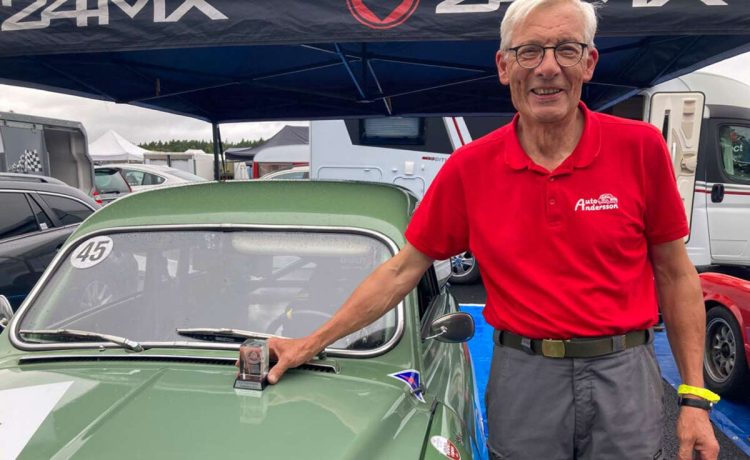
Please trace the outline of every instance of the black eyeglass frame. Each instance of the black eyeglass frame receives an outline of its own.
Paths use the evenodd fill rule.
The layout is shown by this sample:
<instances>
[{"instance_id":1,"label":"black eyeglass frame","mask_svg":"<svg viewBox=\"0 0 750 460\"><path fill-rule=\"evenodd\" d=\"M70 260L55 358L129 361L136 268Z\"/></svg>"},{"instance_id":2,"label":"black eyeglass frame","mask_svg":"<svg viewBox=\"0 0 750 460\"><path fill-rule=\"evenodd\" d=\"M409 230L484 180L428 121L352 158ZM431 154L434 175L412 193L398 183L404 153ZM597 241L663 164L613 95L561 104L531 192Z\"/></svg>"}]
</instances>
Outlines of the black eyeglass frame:
<instances>
[{"instance_id":1,"label":"black eyeglass frame","mask_svg":"<svg viewBox=\"0 0 750 460\"><path fill-rule=\"evenodd\" d=\"M544 46L533 44L525 44L506 49L514 53L514 57L517 63L522 67L526 69L535 69L543 62L546 50L550 49L553 50L553 57L558 65L565 68L572 67L580 63L589 45L581 42L570 41L566 41L553 46ZM560 62L557 55L557 51L558 47L572 44L581 45L581 53L577 61L571 64L565 65ZM539 61L533 67L525 67L518 59L518 52L522 47L532 46L542 50Z\"/></svg>"}]
</instances>

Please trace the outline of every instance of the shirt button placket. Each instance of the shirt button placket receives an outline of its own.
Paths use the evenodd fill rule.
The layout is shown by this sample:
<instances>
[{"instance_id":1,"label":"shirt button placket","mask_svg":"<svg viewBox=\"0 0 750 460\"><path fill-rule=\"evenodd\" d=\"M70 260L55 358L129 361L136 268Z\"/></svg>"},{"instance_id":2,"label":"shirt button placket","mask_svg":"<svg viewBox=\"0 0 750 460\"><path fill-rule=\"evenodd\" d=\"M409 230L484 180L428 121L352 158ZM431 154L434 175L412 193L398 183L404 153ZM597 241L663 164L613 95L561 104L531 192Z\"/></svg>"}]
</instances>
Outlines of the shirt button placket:
<instances>
[{"instance_id":1,"label":"shirt button placket","mask_svg":"<svg viewBox=\"0 0 750 460\"><path fill-rule=\"evenodd\" d=\"M553 176L549 176L546 186L547 210L547 218L548 224L553 225L560 223L561 217L560 206L558 202L557 195L558 186L557 182L557 178Z\"/></svg>"}]
</instances>

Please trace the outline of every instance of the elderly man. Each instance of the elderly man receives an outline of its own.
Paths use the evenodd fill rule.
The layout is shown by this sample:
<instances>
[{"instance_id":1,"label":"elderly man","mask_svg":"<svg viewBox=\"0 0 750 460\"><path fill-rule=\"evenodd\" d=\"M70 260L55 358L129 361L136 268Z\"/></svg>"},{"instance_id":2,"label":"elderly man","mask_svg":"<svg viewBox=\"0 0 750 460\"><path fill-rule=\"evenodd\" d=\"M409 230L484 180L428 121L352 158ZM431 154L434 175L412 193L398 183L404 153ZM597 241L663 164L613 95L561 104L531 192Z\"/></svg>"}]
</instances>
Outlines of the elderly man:
<instances>
[{"instance_id":1,"label":"elderly man","mask_svg":"<svg viewBox=\"0 0 750 460\"><path fill-rule=\"evenodd\" d=\"M688 231L684 209L676 188L669 155L659 132L648 124L593 113L580 101L582 85L592 78L599 54L592 41L597 27L593 5L577 0L515 0L501 23L501 50L495 55L500 82L509 87L517 114L512 123L458 150L444 165L416 212L406 234L409 244L365 279L331 320L308 337L292 340L272 339L269 346L279 361L268 377L275 384L287 368L304 363L333 341L366 325L397 304L414 287L431 262L470 249L481 265L488 298L484 316L495 329L495 347L487 392L489 448L493 458L524 459L656 459L662 457L662 384L651 341L659 302L682 379L686 385L677 426L681 459L718 457L718 446L707 415L712 395L703 389L702 366L705 316L699 282L682 240Z\"/></svg>"}]
</instances>

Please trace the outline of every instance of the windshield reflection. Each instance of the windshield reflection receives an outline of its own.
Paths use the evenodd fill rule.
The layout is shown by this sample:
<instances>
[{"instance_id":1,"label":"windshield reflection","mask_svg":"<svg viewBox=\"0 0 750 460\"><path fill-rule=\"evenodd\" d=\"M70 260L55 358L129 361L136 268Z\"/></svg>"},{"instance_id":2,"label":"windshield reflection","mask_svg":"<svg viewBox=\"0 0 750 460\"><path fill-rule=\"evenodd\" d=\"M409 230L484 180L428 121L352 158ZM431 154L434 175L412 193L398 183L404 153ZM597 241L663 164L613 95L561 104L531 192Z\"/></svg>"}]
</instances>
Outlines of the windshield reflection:
<instances>
[{"instance_id":1,"label":"windshield reflection","mask_svg":"<svg viewBox=\"0 0 750 460\"><path fill-rule=\"evenodd\" d=\"M101 235L80 241L60 264L21 320L19 329L75 329L126 337L139 342L193 342L197 345L211 346L203 339L178 335L176 328L230 328L286 337L299 337L310 333L330 317L362 279L391 255L387 245L373 237L357 234L314 232L251 231L161 230ZM384 345L396 331L396 313L392 310L373 324L334 343L331 348L354 350L370 350Z\"/></svg>"}]
</instances>

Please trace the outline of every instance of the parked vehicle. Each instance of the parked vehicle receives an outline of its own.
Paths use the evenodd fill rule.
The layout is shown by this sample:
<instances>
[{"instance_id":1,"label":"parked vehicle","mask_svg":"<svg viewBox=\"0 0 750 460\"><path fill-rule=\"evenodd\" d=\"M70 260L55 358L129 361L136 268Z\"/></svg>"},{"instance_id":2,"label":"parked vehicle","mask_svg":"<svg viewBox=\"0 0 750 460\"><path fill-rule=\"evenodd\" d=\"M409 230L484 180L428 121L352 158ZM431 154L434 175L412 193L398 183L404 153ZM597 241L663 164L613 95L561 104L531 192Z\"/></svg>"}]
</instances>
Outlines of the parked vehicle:
<instances>
[{"instance_id":1,"label":"parked vehicle","mask_svg":"<svg viewBox=\"0 0 750 460\"><path fill-rule=\"evenodd\" d=\"M0 112L0 172L20 173L41 175L55 178L90 195L94 186L93 165L88 153L88 145L86 132L82 124L78 122L4 112Z\"/></svg>"},{"instance_id":2,"label":"parked vehicle","mask_svg":"<svg viewBox=\"0 0 750 460\"><path fill-rule=\"evenodd\" d=\"M219 450L222 457L295 458L440 459L448 452L460 459L486 458L485 442L467 341L473 334L473 320L459 308L432 267L399 305L377 321L331 344L319 358L288 372L283 381L260 390L234 390L239 345L247 338L298 337L309 333L327 320L363 278L406 243L403 232L418 200L400 188L381 184L325 183L306 181L203 182L136 193L107 206L83 223L67 243L0 338L0 391L18 394L3 408L40 421L34 428L19 433L2 446L8 457L45 458L74 452L77 458L100 457L103 452L125 452L132 458L213 458ZM184 199L187 192L199 199Z\"/></svg>"},{"instance_id":3,"label":"parked vehicle","mask_svg":"<svg viewBox=\"0 0 750 460\"><path fill-rule=\"evenodd\" d=\"M132 192L131 187L120 173L120 169L115 167L105 166L98 166L95 170L95 187L92 195L97 202L102 205L108 204L113 201Z\"/></svg>"},{"instance_id":4,"label":"parked vehicle","mask_svg":"<svg viewBox=\"0 0 750 460\"><path fill-rule=\"evenodd\" d=\"M56 179L37 175L0 173L0 256L0 293L8 299L13 310L17 309L33 287L66 239L72 233L79 223L95 211L98 207L94 200L81 191L67 185Z\"/></svg>"},{"instance_id":5,"label":"parked vehicle","mask_svg":"<svg viewBox=\"0 0 750 460\"><path fill-rule=\"evenodd\" d=\"M201 150L189 150L185 152L144 152L144 165L164 166L179 170L210 180L214 180L214 159L212 154L205 153Z\"/></svg>"},{"instance_id":6,"label":"parked vehicle","mask_svg":"<svg viewBox=\"0 0 750 460\"><path fill-rule=\"evenodd\" d=\"M125 180L132 191L138 191L161 186L168 186L193 182L204 182L209 180L188 172L179 169L157 164L110 164L105 166L99 166L95 168L97 172L101 169L106 170L116 169Z\"/></svg>"},{"instance_id":7,"label":"parked vehicle","mask_svg":"<svg viewBox=\"0 0 750 460\"><path fill-rule=\"evenodd\" d=\"M260 179L269 180L279 180L277 179L286 180L296 180L309 179L309 166L298 166L290 169L280 170L266 174Z\"/></svg>"},{"instance_id":8,"label":"parked vehicle","mask_svg":"<svg viewBox=\"0 0 750 460\"><path fill-rule=\"evenodd\" d=\"M750 266L750 176L750 86L728 78L700 72L695 72L650 89L637 96L607 109L608 113L628 118L649 121L661 130L671 151L678 184L691 226L691 233L686 243L689 255L695 266L726 265ZM340 179L395 183L408 188L421 197L443 164L454 150L508 122L508 117L447 117L443 118L396 118L314 121L310 123L311 179ZM479 279L479 269L469 251L453 258L454 275L451 282L458 283Z\"/></svg>"},{"instance_id":9,"label":"parked vehicle","mask_svg":"<svg viewBox=\"0 0 750 460\"><path fill-rule=\"evenodd\" d=\"M707 387L719 394L733 396L747 396L750 378L748 371L750 364L750 347L744 333L750 325L750 281L720 273L705 272L700 274L702 288L707 311L706 340L704 363L704 377Z\"/></svg>"},{"instance_id":10,"label":"parked vehicle","mask_svg":"<svg viewBox=\"0 0 750 460\"><path fill-rule=\"evenodd\" d=\"M511 117L441 117L395 118L310 121L310 177L314 180L354 180L397 184L408 189L421 198L441 167L455 149L490 132L509 121ZM480 268L470 251L451 258L452 275L450 281L456 284L468 284L480 281Z\"/></svg>"}]
</instances>

